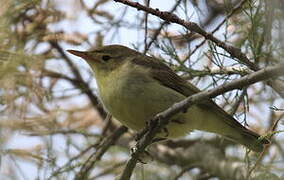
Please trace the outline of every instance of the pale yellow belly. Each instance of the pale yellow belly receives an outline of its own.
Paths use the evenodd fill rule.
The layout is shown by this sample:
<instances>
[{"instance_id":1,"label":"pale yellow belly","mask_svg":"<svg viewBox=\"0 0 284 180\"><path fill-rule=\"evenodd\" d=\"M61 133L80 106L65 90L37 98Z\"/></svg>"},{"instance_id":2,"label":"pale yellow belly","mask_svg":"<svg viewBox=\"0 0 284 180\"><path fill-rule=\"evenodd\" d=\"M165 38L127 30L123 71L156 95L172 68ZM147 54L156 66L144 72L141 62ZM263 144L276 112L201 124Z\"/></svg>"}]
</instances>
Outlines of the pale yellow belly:
<instances>
[{"instance_id":1,"label":"pale yellow belly","mask_svg":"<svg viewBox=\"0 0 284 180\"><path fill-rule=\"evenodd\" d=\"M171 89L161 85L155 81L150 82L146 82L137 84L129 84L126 88L126 86L119 87L119 83L114 90L110 92L112 95L107 98L102 98L104 105L109 112L118 120L123 124L128 127L132 129L137 131L141 129L145 126L146 122L156 115L157 113L161 112L169 107L175 103L180 101L186 98L181 94ZM194 125L191 125L192 121L185 117L194 109L197 107L193 107L185 113L180 113L172 118L173 121L167 127L169 137L174 137L183 136L193 129L194 129ZM165 132L161 134L166 134Z\"/></svg>"}]
</instances>

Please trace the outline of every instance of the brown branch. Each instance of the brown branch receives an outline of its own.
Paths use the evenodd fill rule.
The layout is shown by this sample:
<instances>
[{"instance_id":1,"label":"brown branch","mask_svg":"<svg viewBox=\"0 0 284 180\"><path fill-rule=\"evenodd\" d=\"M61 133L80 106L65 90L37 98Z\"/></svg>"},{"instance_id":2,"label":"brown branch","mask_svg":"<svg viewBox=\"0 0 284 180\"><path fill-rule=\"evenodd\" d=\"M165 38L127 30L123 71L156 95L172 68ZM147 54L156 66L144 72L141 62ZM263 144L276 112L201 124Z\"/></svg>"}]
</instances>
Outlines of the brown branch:
<instances>
[{"instance_id":1,"label":"brown branch","mask_svg":"<svg viewBox=\"0 0 284 180\"><path fill-rule=\"evenodd\" d=\"M194 104L208 98L212 98L224 93L230 91L234 89L240 89L260 81L266 80L270 78L284 75L283 67L284 69L284 63L269 67L250 74L239 79L235 80L231 82L215 88L211 90L201 92L193 95L189 97L178 103L176 103L166 110L158 114L150 121L150 125L145 127L139 134L139 140L136 145L136 151L132 155L131 159L128 162L119 180L129 180L135 167L137 162L138 162L139 156L152 141L156 134L162 129L170 122L170 118L183 110L188 108Z\"/></svg>"},{"instance_id":2,"label":"brown branch","mask_svg":"<svg viewBox=\"0 0 284 180\"><path fill-rule=\"evenodd\" d=\"M61 129L59 130L55 130L39 132L27 133L26 134L26 135L31 136L36 136L55 135L59 134L64 135L68 135L77 134L88 137L101 137L101 134L91 133L89 133L87 132L74 129L64 130L65 129Z\"/></svg>"},{"instance_id":3,"label":"brown branch","mask_svg":"<svg viewBox=\"0 0 284 180\"><path fill-rule=\"evenodd\" d=\"M76 79L72 78L68 76L57 72L44 69L42 73L42 75L47 76L51 78L59 79L63 79L68 81L74 85L80 82Z\"/></svg>"},{"instance_id":4,"label":"brown branch","mask_svg":"<svg viewBox=\"0 0 284 180\"><path fill-rule=\"evenodd\" d=\"M240 67L229 66L225 67L206 67L202 70L191 69L184 67L178 68L179 71L185 72L189 75L183 76L183 78L188 79L193 79L193 78L198 76L199 77L209 76L216 75L242 75L240 76L246 75L252 72L249 68Z\"/></svg>"},{"instance_id":5,"label":"brown branch","mask_svg":"<svg viewBox=\"0 0 284 180\"><path fill-rule=\"evenodd\" d=\"M80 172L76 175L75 179L78 180L83 180L87 179L88 176L93 167L97 161L99 161L104 154L109 148L112 145L121 137L121 135L127 132L127 127L123 126L121 126L109 136L105 138L105 139L95 153L91 155L87 161L82 167L80 170Z\"/></svg>"},{"instance_id":6,"label":"brown branch","mask_svg":"<svg viewBox=\"0 0 284 180\"><path fill-rule=\"evenodd\" d=\"M87 95L94 107L96 107L98 111L103 119L106 118L107 114L101 105L99 105L99 101L95 94L93 92L88 83L85 82L79 71L75 65L71 60L65 53L63 50L56 41L49 41L50 45L58 51L62 58L63 58L70 68L74 75L76 80L72 80L71 83L80 90Z\"/></svg>"},{"instance_id":7,"label":"brown branch","mask_svg":"<svg viewBox=\"0 0 284 180\"><path fill-rule=\"evenodd\" d=\"M151 41L147 44L145 48L144 53L146 53L157 38L163 28L167 23L166 21L165 21L161 23L158 29L154 30L154 34L151 38ZM176 9L180 3L181 1L182 0L178 0L171 10L170 9L170 13L173 13Z\"/></svg>"},{"instance_id":8,"label":"brown branch","mask_svg":"<svg viewBox=\"0 0 284 180\"><path fill-rule=\"evenodd\" d=\"M237 111L240 105L244 100L244 99L247 94L247 88L243 88L242 92L241 94L232 106L229 112L230 115L234 115Z\"/></svg>"},{"instance_id":9,"label":"brown branch","mask_svg":"<svg viewBox=\"0 0 284 180\"><path fill-rule=\"evenodd\" d=\"M102 177L102 176L106 176L113 172L117 169L124 165L125 165L126 161L123 161L116 163L112 165L109 167L108 167L101 172L100 172L96 175L92 177L88 178L91 180L95 180Z\"/></svg>"},{"instance_id":10,"label":"brown branch","mask_svg":"<svg viewBox=\"0 0 284 180\"><path fill-rule=\"evenodd\" d=\"M72 170L79 166L80 165L77 165L73 166L75 165L70 166L74 161L80 158L85 154L91 150L93 148L95 148L95 144L94 146L93 144L89 146L83 150L77 155L73 157L66 163L62 166L53 171L50 177L46 179L50 180L57 176L58 175L64 172L66 172L66 169L71 170Z\"/></svg>"},{"instance_id":11,"label":"brown branch","mask_svg":"<svg viewBox=\"0 0 284 180\"><path fill-rule=\"evenodd\" d=\"M244 53L242 53L240 49L225 43L214 36L213 37L212 33L208 33L195 23L190 21L186 21L180 18L176 15L172 13L165 11L160 11L159 9L155 9L148 7L142 5L137 2L133 2L128 0L114 0L115 2L119 2L124 4L135 8L138 10L142 10L158 17L164 20L169 22L178 24L193 32L195 32L203 36L205 39L210 40L220 47L227 51L233 58L237 58L240 62L248 66L252 69L254 70L258 70L258 69L257 65L252 62L248 59Z\"/></svg>"},{"instance_id":12,"label":"brown branch","mask_svg":"<svg viewBox=\"0 0 284 180\"><path fill-rule=\"evenodd\" d=\"M241 9L246 2L248 0L243 0L243 1L238 4L240 5L238 5L234 8L232 10L223 20L211 33L213 34L221 28L224 23L238 11ZM199 49L206 41L206 39L204 39L204 40L197 45L196 45L194 50L192 50L192 51L188 57L188 58L198 50L196 49Z\"/></svg>"}]
</instances>

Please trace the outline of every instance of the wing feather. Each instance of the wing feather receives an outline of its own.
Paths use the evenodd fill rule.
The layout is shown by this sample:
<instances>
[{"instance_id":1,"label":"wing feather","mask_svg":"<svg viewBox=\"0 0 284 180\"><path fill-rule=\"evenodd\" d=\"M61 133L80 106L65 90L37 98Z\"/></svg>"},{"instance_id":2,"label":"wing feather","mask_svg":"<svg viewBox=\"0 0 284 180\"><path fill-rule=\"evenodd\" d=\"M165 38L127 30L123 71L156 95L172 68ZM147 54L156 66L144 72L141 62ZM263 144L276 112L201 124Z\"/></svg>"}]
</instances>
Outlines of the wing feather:
<instances>
[{"instance_id":1,"label":"wing feather","mask_svg":"<svg viewBox=\"0 0 284 180\"><path fill-rule=\"evenodd\" d=\"M172 69L167 66L157 58L141 55L141 57L137 57L132 60L136 64L144 66L149 69L152 77L158 81L163 85L176 91L182 94L187 97L199 92L201 91L196 87L190 83L183 79L175 73ZM210 99L207 99L197 104L199 107L210 111L213 111L220 116L220 119L230 126L234 128L238 128L243 130L256 137L256 138L260 136L259 135L247 129L243 126L236 120L230 115L226 112ZM263 139L263 143L267 143L270 142L264 139L264 140Z\"/></svg>"}]
</instances>

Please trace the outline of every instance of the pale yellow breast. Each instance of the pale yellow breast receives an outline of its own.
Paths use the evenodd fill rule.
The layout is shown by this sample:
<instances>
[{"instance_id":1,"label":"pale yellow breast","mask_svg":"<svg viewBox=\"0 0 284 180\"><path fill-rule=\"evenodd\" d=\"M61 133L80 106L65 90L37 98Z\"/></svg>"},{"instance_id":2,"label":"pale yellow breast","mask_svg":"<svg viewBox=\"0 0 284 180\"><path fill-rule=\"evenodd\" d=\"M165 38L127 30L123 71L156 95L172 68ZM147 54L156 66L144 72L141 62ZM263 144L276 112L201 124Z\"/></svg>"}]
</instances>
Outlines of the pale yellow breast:
<instances>
[{"instance_id":1,"label":"pale yellow breast","mask_svg":"<svg viewBox=\"0 0 284 180\"><path fill-rule=\"evenodd\" d=\"M178 102L185 98L183 95L171 89L161 85L159 82L153 79L146 74L148 70L135 66L131 66L127 65L130 66L124 70L119 69L111 73L99 82L99 91L101 99L106 109L118 120L123 124L130 128L134 130L138 130L142 129L145 125L146 121L151 119L155 115L160 112L166 109L176 102ZM179 136L184 134L189 131L189 128L184 128L182 124L171 123L168 128L170 131L170 136ZM179 114L174 118L183 118L183 114Z\"/></svg>"}]
</instances>

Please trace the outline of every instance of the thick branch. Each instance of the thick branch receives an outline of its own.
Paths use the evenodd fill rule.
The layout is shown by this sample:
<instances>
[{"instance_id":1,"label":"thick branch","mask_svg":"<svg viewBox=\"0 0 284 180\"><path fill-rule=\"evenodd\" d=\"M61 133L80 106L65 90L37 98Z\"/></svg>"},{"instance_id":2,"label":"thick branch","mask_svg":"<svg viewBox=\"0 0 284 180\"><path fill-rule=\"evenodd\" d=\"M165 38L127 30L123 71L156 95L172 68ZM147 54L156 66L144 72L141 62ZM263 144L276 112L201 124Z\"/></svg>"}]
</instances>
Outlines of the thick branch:
<instances>
[{"instance_id":1,"label":"thick branch","mask_svg":"<svg viewBox=\"0 0 284 180\"><path fill-rule=\"evenodd\" d=\"M208 98L212 98L224 93L230 91L234 89L239 89L248 86L257 82L269 79L273 77L282 76L284 75L284 63L269 67L250 74L239 79L233 81L222 86L220 86L211 90L201 92L193 95L187 98L180 102L175 104L166 110L156 115L151 122L150 126L146 127L142 130L142 138L136 143L137 150L133 153L131 158L128 162L120 179L125 180L130 179L132 173L134 169L139 158L140 153L144 151L147 146L151 143L156 134L168 124L171 117L183 110L188 108L194 104Z\"/></svg>"}]
</instances>

